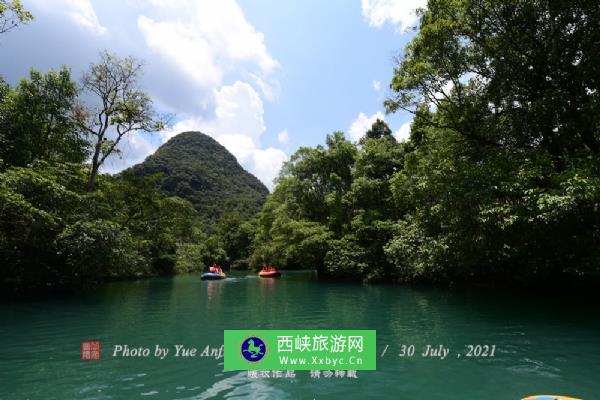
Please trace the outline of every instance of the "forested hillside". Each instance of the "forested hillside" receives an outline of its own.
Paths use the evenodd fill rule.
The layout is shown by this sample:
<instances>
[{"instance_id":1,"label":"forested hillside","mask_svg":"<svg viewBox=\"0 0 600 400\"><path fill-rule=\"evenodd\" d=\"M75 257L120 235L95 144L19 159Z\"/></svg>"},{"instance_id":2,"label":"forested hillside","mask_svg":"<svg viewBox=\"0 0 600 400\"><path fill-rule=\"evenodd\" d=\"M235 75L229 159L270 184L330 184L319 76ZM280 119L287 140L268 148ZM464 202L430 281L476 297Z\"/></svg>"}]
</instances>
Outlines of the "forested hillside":
<instances>
[{"instance_id":1,"label":"forested hillside","mask_svg":"<svg viewBox=\"0 0 600 400\"><path fill-rule=\"evenodd\" d=\"M133 174L140 176L160 174L160 186L166 193L186 199L193 205L209 228L224 215L235 214L245 218L255 215L259 211L269 191L258 179L243 169L232 154L214 139L200 132L186 132L177 135L163 145L143 162L131 168Z\"/></svg>"}]
</instances>

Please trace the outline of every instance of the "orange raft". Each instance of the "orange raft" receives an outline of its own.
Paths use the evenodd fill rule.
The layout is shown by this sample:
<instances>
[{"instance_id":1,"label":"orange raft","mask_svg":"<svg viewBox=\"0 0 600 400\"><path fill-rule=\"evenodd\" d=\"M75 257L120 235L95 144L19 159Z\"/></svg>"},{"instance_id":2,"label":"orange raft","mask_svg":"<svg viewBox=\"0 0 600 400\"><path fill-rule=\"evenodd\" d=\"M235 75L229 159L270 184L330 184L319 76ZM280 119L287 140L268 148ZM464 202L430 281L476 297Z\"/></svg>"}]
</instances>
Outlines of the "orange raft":
<instances>
[{"instance_id":1,"label":"orange raft","mask_svg":"<svg viewBox=\"0 0 600 400\"><path fill-rule=\"evenodd\" d=\"M259 277L266 278L271 278L280 277L281 273L275 267L271 266L265 266L267 267L263 267L259 273L258 272Z\"/></svg>"}]
</instances>

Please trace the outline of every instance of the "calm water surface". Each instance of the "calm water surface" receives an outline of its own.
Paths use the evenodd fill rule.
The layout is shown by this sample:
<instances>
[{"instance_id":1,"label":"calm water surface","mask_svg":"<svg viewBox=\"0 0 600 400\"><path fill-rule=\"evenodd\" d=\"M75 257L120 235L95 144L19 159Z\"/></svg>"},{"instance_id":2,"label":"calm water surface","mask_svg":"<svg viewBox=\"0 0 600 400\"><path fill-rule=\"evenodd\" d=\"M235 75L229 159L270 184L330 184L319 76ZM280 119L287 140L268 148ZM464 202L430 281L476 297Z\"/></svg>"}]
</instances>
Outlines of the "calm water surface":
<instances>
[{"instance_id":1,"label":"calm water surface","mask_svg":"<svg viewBox=\"0 0 600 400\"><path fill-rule=\"evenodd\" d=\"M0 399L393 399L518 399L531 394L555 393L593 399L600 399L600 324L597 305L561 301L551 295L452 291L433 289L418 289L384 285L354 285L316 282L311 272L288 273L279 280L265 280L242 273L224 281L203 282L195 275L108 284L84 293L0 305ZM249 379L246 373L222 371L222 361L208 358L174 359L136 359L112 358L109 353L115 344L128 344L132 347L181 344L192 347L221 346L223 329L248 329L271 329L352 328L377 330L379 353L389 344L386 355L378 360L378 371L358 373L358 379L336 378L310 378L308 371L297 371L295 379ZM103 359L95 362L80 361L79 341L95 337L103 342ZM496 344L496 357L487 359L455 358L469 344ZM418 353L428 344L443 344L451 349L450 357L444 360L421 358ZM410 359L397 357L402 344L416 345L417 355Z\"/></svg>"}]
</instances>

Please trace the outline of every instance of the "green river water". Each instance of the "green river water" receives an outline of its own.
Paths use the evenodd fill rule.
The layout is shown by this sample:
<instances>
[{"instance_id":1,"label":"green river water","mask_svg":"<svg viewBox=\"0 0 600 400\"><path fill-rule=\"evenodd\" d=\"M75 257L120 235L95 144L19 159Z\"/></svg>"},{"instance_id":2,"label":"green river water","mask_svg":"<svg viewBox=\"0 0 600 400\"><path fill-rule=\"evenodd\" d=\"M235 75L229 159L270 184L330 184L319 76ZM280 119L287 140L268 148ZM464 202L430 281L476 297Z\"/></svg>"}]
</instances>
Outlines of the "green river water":
<instances>
[{"instance_id":1,"label":"green river water","mask_svg":"<svg viewBox=\"0 0 600 400\"><path fill-rule=\"evenodd\" d=\"M517 294L506 291L499 292L429 289L387 285L361 285L319 282L311 272L291 272L276 280L262 279L246 273L235 274L223 281L204 282L196 275L111 283L81 293L0 304L0 399L355 399L520 399L527 395L553 393L592 399L600 399L600 324L597 305L580 302L570 302L551 293ZM223 359L200 357L184 359L116 358L110 353L114 345L127 344L131 347L180 344L202 350L206 346L219 347L223 341L223 329L376 329L379 354L387 347L384 357L378 358L377 371L358 371L356 379L344 377L313 378L308 371L297 371L295 378L249 378L247 372L223 372ZM85 339L99 339L102 343L102 359L98 361L80 361L80 342ZM496 345L495 358L456 357L469 344ZM445 360L420 357L427 344L447 346L452 352ZM411 359L398 356L402 344L415 345L416 353Z\"/></svg>"}]
</instances>

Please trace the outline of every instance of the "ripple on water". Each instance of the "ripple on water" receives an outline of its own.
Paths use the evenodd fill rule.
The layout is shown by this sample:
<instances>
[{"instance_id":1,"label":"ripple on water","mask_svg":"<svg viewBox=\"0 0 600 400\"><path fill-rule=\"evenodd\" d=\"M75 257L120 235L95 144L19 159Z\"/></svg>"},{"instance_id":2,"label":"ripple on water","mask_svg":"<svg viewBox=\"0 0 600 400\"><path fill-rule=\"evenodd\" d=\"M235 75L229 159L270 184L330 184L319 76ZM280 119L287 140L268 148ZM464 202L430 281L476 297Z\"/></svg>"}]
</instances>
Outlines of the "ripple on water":
<instances>
[{"instance_id":1,"label":"ripple on water","mask_svg":"<svg viewBox=\"0 0 600 400\"><path fill-rule=\"evenodd\" d=\"M600 324L596 318L597 307L584 305L545 312L540 299L513 301L510 296L469 295L392 286L347 285L303 280L301 274L287 274L279 280L263 281L253 274L243 277L232 275L230 279L212 284L200 281L198 275L111 284L82 295L0 306L0 399L88 399L127 400L140 397L188 400L193 399L264 399L321 398L347 400L351 398L418 398L460 400L465 398L493 400L516 398L528 388L562 388L564 392L591 399L600 391ZM359 379L351 381L329 379L313 380L299 371L295 381L248 379L246 373L223 372L223 360L199 358L193 360L115 359L108 354L111 346L118 343L145 346L182 344L199 348L222 343L222 329L348 328L377 329L378 345L390 344L386 358L378 362L378 372L359 373ZM454 349L467 344L497 344L496 358L486 360L406 360L394 356L402 343L418 345L444 343ZM103 340L103 360L87 364L79 359L79 342L91 338ZM507 397L506 388L516 390Z\"/></svg>"},{"instance_id":2,"label":"ripple on water","mask_svg":"<svg viewBox=\"0 0 600 400\"><path fill-rule=\"evenodd\" d=\"M527 375L529 374L538 375L542 377L556 379L561 377L560 372L562 371L558 368L550 365L541 361L528 358L524 358L522 364L509 367L508 370L521 374Z\"/></svg>"},{"instance_id":3,"label":"ripple on water","mask_svg":"<svg viewBox=\"0 0 600 400\"><path fill-rule=\"evenodd\" d=\"M254 399L258 400L269 399L288 399L292 398L289 394L280 388L276 387L270 382L266 380L249 379L246 372L238 372L226 377L215 382L207 389L202 392L191 397L181 398L178 400L202 400L220 397L231 399Z\"/></svg>"}]
</instances>

